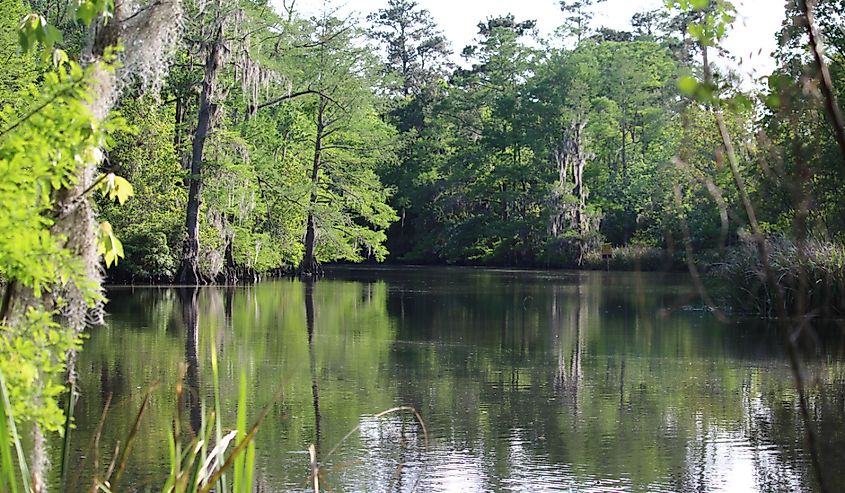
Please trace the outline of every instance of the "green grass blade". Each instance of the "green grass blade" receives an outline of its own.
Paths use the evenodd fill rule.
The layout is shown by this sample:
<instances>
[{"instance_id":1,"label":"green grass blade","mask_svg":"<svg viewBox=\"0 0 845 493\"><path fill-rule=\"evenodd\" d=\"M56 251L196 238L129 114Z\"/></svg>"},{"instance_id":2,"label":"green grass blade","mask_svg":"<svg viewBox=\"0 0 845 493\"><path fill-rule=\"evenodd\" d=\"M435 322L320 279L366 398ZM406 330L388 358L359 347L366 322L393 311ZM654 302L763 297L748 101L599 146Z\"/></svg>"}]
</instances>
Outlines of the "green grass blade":
<instances>
[{"instance_id":1,"label":"green grass blade","mask_svg":"<svg viewBox=\"0 0 845 493\"><path fill-rule=\"evenodd\" d=\"M18 459L18 469L20 473L24 491L27 493L32 493L33 490L30 481L30 475L22 445L21 445L14 420L13 414L4 375L0 371L0 406L3 410L4 423L7 428L6 436L8 436L15 448Z\"/></svg>"},{"instance_id":2,"label":"green grass blade","mask_svg":"<svg viewBox=\"0 0 845 493\"><path fill-rule=\"evenodd\" d=\"M266 417L275 401L279 398L280 392L274 396L272 401L266 405L250 429L243 441L239 443L229 456L226 461L216 472L205 487L200 490L200 493L208 493L211 489L214 483L218 481L224 474L226 470L232 467L234 460L239 454L243 453L247 447L253 440L261 424Z\"/></svg>"},{"instance_id":3,"label":"green grass blade","mask_svg":"<svg viewBox=\"0 0 845 493\"><path fill-rule=\"evenodd\" d=\"M244 471L243 488L242 493L252 493L253 489L253 482L255 466L255 457L256 451L255 442L251 441L248 446L244 467Z\"/></svg>"},{"instance_id":4,"label":"green grass blade","mask_svg":"<svg viewBox=\"0 0 845 493\"><path fill-rule=\"evenodd\" d=\"M168 447L170 462L170 474L165 484L162 489L164 493L171 491L175 484L178 474L178 457L176 451L175 441L172 432L168 436Z\"/></svg>"},{"instance_id":5,"label":"green grass blade","mask_svg":"<svg viewBox=\"0 0 845 493\"><path fill-rule=\"evenodd\" d=\"M211 354L212 378L214 390L215 422L215 432L217 444L221 442L223 438L222 416L220 402L220 391L217 355L215 340L211 336ZM219 482L218 493L227 493L227 484L225 474L219 474L215 480ZM220 451L218 459L220 463L224 462L225 456L224 451Z\"/></svg>"},{"instance_id":6,"label":"green grass blade","mask_svg":"<svg viewBox=\"0 0 845 493\"><path fill-rule=\"evenodd\" d=\"M74 412L77 399L75 391L75 385L72 381L67 391L66 421L65 421L60 472L60 490L67 490L67 478L70 460L71 438Z\"/></svg>"},{"instance_id":7,"label":"green grass blade","mask_svg":"<svg viewBox=\"0 0 845 493\"><path fill-rule=\"evenodd\" d=\"M237 406L237 443L240 443L245 438L247 425L246 420L246 413L247 387L245 370L242 367L240 376L239 395ZM235 460L233 468L234 472L233 485L233 491L236 493L250 493L245 489L244 478L244 466L245 456L239 455Z\"/></svg>"},{"instance_id":8,"label":"green grass blade","mask_svg":"<svg viewBox=\"0 0 845 493\"><path fill-rule=\"evenodd\" d=\"M200 402L201 406L201 427L200 425L201 434L204 438L200 455L203 461L206 460L208 453L208 445L211 439L211 435L213 431L213 427L209 424L213 419L213 415L210 420L207 414L205 399L203 397Z\"/></svg>"},{"instance_id":9,"label":"green grass blade","mask_svg":"<svg viewBox=\"0 0 845 493\"><path fill-rule=\"evenodd\" d=\"M13 447L12 439L8 427L8 412L3 402L0 400L0 474L0 491L9 491L12 493L17 493L17 480L11 451Z\"/></svg>"},{"instance_id":10,"label":"green grass blade","mask_svg":"<svg viewBox=\"0 0 845 493\"><path fill-rule=\"evenodd\" d=\"M200 438L195 438L191 445L190 452L192 454L191 459L191 473L187 485L186 491L190 492L194 492L200 487L199 482L199 478L202 466L207 458L204 449L204 444L200 443Z\"/></svg>"}]
</instances>

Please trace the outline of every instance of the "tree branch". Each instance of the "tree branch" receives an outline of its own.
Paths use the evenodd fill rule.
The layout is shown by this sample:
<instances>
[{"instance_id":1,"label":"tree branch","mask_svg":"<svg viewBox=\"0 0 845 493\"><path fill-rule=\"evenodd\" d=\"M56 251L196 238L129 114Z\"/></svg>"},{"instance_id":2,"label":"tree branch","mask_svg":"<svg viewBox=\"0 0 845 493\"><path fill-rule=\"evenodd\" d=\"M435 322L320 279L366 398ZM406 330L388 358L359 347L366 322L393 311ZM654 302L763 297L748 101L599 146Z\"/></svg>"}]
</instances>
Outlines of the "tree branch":
<instances>
[{"instance_id":1,"label":"tree branch","mask_svg":"<svg viewBox=\"0 0 845 493\"><path fill-rule=\"evenodd\" d=\"M832 79L827 65L824 59L824 48L818 32L815 27L813 10L806 0L799 0L799 5L805 18L807 31L814 58L819 70L819 77L821 84L821 90L825 97L825 105L831 121L836 139L842 156L845 160L845 122L834 91Z\"/></svg>"},{"instance_id":2,"label":"tree branch","mask_svg":"<svg viewBox=\"0 0 845 493\"><path fill-rule=\"evenodd\" d=\"M255 110L259 110L268 107L273 106L282 102L294 99L301 96L312 94L318 95L338 104L331 98L320 91L311 89L306 90L300 91L295 93L291 93L262 103L255 107Z\"/></svg>"}]
</instances>

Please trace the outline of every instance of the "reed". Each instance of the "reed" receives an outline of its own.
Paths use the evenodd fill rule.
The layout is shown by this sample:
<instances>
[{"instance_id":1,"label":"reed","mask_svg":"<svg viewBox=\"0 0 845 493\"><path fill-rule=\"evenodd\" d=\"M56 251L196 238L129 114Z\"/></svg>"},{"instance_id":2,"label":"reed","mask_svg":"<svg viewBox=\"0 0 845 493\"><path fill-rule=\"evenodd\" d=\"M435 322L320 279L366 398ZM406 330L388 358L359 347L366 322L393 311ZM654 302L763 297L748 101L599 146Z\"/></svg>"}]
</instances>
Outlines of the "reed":
<instances>
[{"instance_id":1,"label":"reed","mask_svg":"<svg viewBox=\"0 0 845 493\"><path fill-rule=\"evenodd\" d=\"M17 493L19 483L24 493L32 493L33 491L28 467L22 444L15 424L13 411L4 375L0 370L0 491L9 491L13 493ZM17 465L12 455L12 450L16 452Z\"/></svg>"},{"instance_id":2,"label":"reed","mask_svg":"<svg viewBox=\"0 0 845 493\"><path fill-rule=\"evenodd\" d=\"M257 418L251 425L247 425L247 379L245 373L241 372L236 428L223 434L225 428L220 414L219 381L217 377L217 364L212 364L215 410L208 414L204 412L200 429L192 437L184 436L180 424L182 413L182 391L181 378L176 390L176 413L173 429L168 438L170 468L168 476L161 488L162 493L203 493L229 491L236 493L250 493L254 490L255 448L255 435L277 397L261 410ZM14 493L34 493L24 452L15 424L13 410L3 376L0 372L0 491ZM96 473L90 481L90 491L113 493L133 490L132 486L123 488L122 481L135 442L142 430L143 418L151 398L157 387L157 382L146 390L143 401L125 439L115 447L113 458L103 474ZM85 455L97 459L101 426L98 426L95 438L89 446L90 450ZM226 473L232 470L232 481L227 480ZM105 410L100 425L105 421ZM60 476L66 477L64 469ZM180 374L184 378L184 368ZM205 402L200 404L205 410Z\"/></svg>"},{"instance_id":3,"label":"reed","mask_svg":"<svg viewBox=\"0 0 845 493\"><path fill-rule=\"evenodd\" d=\"M723 297L726 304L736 311L771 317L779 313L807 313L817 317L838 318L845 316L845 244L815 239L804 240L803 245L783 236L773 236L768 239L767 259L761 259L753 240L744 235L738 244L729 251L724 261L713 266L711 273L725 288ZM772 271L782 294L780 303L784 306L777 307L778 297L766 281L765 268L766 262Z\"/></svg>"},{"instance_id":4,"label":"reed","mask_svg":"<svg viewBox=\"0 0 845 493\"><path fill-rule=\"evenodd\" d=\"M623 247L616 247L612 249L612 255L609 261L603 258L600 250L595 249L585 252L583 268L589 270L636 271L652 272L657 271L679 271L687 269L682 255L661 248L645 246L630 245Z\"/></svg>"}]
</instances>

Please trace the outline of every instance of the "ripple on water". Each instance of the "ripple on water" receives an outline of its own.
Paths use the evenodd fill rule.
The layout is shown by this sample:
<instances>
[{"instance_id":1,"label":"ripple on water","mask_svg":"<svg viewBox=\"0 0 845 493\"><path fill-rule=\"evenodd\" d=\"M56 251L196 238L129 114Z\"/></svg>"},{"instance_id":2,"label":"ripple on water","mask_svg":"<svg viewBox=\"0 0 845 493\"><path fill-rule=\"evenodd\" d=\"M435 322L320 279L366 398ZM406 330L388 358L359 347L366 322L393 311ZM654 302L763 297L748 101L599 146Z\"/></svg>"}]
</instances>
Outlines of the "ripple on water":
<instances>
[{"instance_id":1,"label":"ripple on water","mask_svg":"<svg viewBox=\"0 0 845 493\"><path fill-rule=\"evenodd\" d=\"M698 489L705 488L709 491L722 491L726 492L787 491L794 492L809 491L799 471L795 470L794 463L786 459L774 444L754 444L744 432L726 430L712 425L689 443L687 453L687 469L682 480L686 487Z\"/></svg>"}]
</instances>

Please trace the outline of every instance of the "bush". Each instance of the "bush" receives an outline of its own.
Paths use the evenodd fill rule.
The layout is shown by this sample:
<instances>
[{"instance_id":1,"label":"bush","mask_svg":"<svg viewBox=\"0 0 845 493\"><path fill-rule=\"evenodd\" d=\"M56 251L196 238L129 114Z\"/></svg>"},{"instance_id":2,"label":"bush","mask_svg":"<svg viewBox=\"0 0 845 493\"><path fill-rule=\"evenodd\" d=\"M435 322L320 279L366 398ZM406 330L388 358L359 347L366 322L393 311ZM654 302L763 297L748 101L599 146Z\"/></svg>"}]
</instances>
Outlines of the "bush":
<instances>
[{"instance_id":1,"label":"bush","mask_svg":"<svg viewBox=\"0 0 845 493\"><path fill-rule=\"evenodd\" d=\"M177 252L173 251L168 241L168 237L165 231L146 229L143 224L141 227L131 227L124 233L123 242L125 254L125 259L119 263L111 274L112 279L120 281L132 281L139 279L150 281L166 281L175 276L178 263Z\"/></svg>"}]
</instances>

